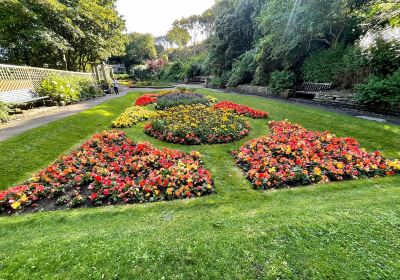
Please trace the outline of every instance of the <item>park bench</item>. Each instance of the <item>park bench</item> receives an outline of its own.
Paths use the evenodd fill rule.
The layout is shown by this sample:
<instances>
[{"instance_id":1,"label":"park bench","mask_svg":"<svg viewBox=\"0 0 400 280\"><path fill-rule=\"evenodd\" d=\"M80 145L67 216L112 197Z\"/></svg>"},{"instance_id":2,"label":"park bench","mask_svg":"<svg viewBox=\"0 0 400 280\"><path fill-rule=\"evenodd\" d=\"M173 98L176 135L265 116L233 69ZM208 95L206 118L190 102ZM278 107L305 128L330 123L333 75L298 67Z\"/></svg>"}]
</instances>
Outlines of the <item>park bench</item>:
<instances>
[{"instance_id":1,"label":"park bench","mask_svg":"<svg viewBox=\"0 0 400 280\"><path fill-rule=\"evenodd\" d=\"M302 87L298 90L296 92L295 97L298 95L310 95L314 97L317 93L324 92L328 92L332 87L332 83L319 83L305 82Z\"/></svg>"},{"instance_id":2,"label":"park bench","mask_svg":"<svg viewBox=\"0 0 400 280\"><path fill-rule=\"evenodd\" d=\"M20 104L27 104L31 103L31 104L35 103L39 101L44 101L50 98L47 96L40 97L30 89L20 89L22 90L17 90L5 92L0 92L0 101L5 103Z\"/></svg>"}]
</instances>

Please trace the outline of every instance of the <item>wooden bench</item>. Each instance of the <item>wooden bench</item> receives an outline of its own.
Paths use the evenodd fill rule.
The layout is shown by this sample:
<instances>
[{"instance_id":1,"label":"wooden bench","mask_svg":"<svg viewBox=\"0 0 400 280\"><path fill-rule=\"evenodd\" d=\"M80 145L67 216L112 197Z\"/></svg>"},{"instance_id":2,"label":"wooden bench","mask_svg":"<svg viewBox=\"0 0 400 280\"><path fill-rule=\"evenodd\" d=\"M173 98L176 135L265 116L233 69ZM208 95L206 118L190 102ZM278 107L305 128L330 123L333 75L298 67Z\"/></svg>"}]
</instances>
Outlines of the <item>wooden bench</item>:
<instances>
[{"instance_id":1,"label":"wooden bench","mask_svg":"<svg viewBox=\"0 0 400 280\"><path fill-rule=\"evenodd\" d=\"M301 89L296 91L295 96L295 98L297 94L308 95L310 95L315 96L317 93L322 92L326 92L332 89L332 83L319 83L305 82L302 87Z\"/></svg>"},{"instance_id":2,"label":"wooden bench","mask_svg":"<svg viewBox=\"0 0 400 280\"><path fill-rule=\"evenodd\" d=\"M22 90L17 90L5 92L0 92L0 101L5 103L20 104L34 103L40 101L44 101L50 98L47 96L41 97L39 96L31 90L29 89L20 89Z\"/></svg>"}]
</instances>

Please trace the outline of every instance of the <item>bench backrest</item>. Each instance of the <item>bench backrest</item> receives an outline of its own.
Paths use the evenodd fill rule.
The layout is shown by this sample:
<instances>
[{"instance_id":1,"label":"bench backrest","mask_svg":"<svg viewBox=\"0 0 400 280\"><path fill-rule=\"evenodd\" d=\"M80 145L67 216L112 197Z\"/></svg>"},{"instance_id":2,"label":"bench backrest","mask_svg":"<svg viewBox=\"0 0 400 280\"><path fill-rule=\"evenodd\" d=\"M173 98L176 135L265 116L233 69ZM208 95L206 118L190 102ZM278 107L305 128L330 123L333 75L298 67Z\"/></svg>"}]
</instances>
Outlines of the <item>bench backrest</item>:
<instances>
[{"instance_id":1,"label":"bench backrest","mask_svg":"<svg viewBox=\"0 0 400 280\"><path fill-rule=\"evenodd\" d=\"M23 90L19 90L4 92L0 92L0 101L7 103L22 103L31 101L36 99L40 97L30 89L21 89Z\"/></svg>"},{"instance_id":2,"label":"bench backrest","mask_svg":"<svg viewBox=\"0 0 400 280\"><path fill-rule=\"evenodd\" d=\"M304 91L309 92L325 92L330 90L332 86L332 83L317 83L305 82L304 85Z\"/></svg>"}]
</instances>

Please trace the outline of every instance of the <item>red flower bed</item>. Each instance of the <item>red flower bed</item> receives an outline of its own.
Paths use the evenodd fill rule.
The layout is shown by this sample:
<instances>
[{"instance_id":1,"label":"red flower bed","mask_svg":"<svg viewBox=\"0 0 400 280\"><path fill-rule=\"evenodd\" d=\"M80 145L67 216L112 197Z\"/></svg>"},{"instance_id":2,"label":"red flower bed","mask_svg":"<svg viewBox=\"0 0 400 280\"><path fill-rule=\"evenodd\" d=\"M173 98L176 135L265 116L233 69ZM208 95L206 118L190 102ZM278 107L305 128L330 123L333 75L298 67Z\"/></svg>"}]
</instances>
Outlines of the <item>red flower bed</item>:
<instances>
[{"instance_id":1,"label":"red flower bed","mask_svg":"<svg viewBox=\"0 0 400 280\"><path fill-rule=\"evenodd\" d=\"M279 122L270 122L271 131L269 136L252 140L245 144L238 152L234 152L238 165L245 171L247 177L256 189L263 189L285 187L296 185L305 185L317 182L339 181L349 179L400 174L400 161L388 161L378 152L369 153L362 149L357 141L351 138L340 138L327 132L319 132L309 131L298 125L285 121Z\"/></svg>"},{"instance_id":2,"label":"red flower bed","mask_svg":"<svg viewBox=\"0 0 400 280\"><path fill-rule=\"evenodd\" d=\"M268 118L268 113L263 111L257 110L255 110L247 106L243 105L241 105L226 101L223 101L219 103L214 105L213 107L219 109L229 110L233 110L236 114L243 115L251 118L256 119Z\"/></svg>"},{"instance_id":3,"label":"red flower bed","mask_svg":"<svg viewBox=\"0 0 400 280\"><path fill-rule=\"evenodd\" d=\"M160 96L156 94L146 94L140 97L136 100L134 105L137 106L147 106L147 105L155 103L157 100L157 96Z\"/></svg>"},{"instance_id":4,"label":"red flower bed","mask_svg":"<svg viewBox=\"0 0 400 280\"><path fill-rule=\"evenodd\" d=\"M159 150L154 148L149 144L132 144L130 140L127 140L123 132L104 132L97 135L67 156L63 156L52 165L35 175L24 185L0 191L0 212L5 211L11 213L19 210L50 209L80 206L86 206L107 204L134 203L190 198L211 194L213 190L210 172L204 169L199 152L193 152L189 155L180 151L167 149Z\"/></svg>"}]
</instances>

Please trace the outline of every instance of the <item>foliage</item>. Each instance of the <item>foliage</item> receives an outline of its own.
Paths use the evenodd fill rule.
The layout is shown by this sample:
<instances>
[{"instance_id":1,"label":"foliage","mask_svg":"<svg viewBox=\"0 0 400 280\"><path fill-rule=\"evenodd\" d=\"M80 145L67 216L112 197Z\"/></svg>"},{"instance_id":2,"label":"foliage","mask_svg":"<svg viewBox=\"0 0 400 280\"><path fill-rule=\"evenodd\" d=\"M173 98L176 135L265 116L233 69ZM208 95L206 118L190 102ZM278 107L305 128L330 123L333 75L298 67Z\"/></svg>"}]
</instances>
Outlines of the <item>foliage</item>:
<instances>
[{"instance_id":1,"label":"foliage","mask_svg":"<svg viewBox=\"0 0 400 280\"><path fill-rule=\"evenodd\" d=\"M264 119L268 118L268 113L263 111L257 110L255 110L249 107L244 105L240 105L232 102L227 101L223 101L219 103L214 105L213 108L223 110L233 111L236 114L241 115L255 119Z\"/></svg>"},{"instance_id":2,"label":"foliage","mask_svg":"<svg viewBox=\"0 0 400 280\"><path fill-rule=\"evenodd\" d=\"M256 189L282 188L297 185L306 185L319 182L325 183L331 181L337 181L360 178L393 175L400 172L400 162L387 160L378 152L369 153L362 149L357 141L351 138L340 138L327 132L317 132L309 131L299 125L284 121L270 123L270 135L250 141L244 145L236 155L237 163L246 173L247 177Z\"/></svg>"},{"instance_id":3,"label":"foliage","mask_svg":"<svg viewBox=\"0 0 400 280\"><path fill-rule=\"evenodd\" d=\"M141 106L132 106L124 111L117 119L112 122L112 126L115 128L127 128L131 127L135 125L139 122L145 121L149 119L153 118L157 116L157 112L153 111L151 111Z\"/></svg>"},{"instance_id":4,"label":"foliage","mask_svg":"<svg viewBox=\"0 0 400 280\"><path fill-rule=\"evenodd\" d=\"M178 90L167 94L164 94L158 97L156 103L156 109L160 110L164 110L175 106L184 105L189 105L200 104L204 105L209 106L210 104L209 100L202 94L198 93L194 93L189 91L182 91L182 92Z\"/></svg>"},{"instance_id":5,"label":"foliage","mask_svg":"<svg viewBox=\"0 0 400 280\"><path fill-rule=\"evenodd\" d=\"M51 74L42 80L38 93L41 96L49 96L51 100L52 100L60 104L68 104L82 100L92 98L103 95L103 92L101 91L95 86L93 81L87 78L72 76L61 76L57 74Z\"/></svg>"},{"instance_id":6,"label":"foliage","mask_svg":"<svg viewBox=\"0 0 400 280\"><path fill-rule=\"evenodd\" d=\"M10 110L7 104L3 102L0 101L0 123L4 123L8 121L9 119L9 114Z\"/></svg>"},{"instance_id":7,"label":"foliage","mask_svg":"<svg viewBox=\"0 0 400 280\"><path fill-rule=\"evenodd\" d=\"M171 30L168 31L167 36L168 41L172 44L176 44L179 48L185 47L188 43L190 39L190 35L187 29L181 27L175 23L174 24Z\"/></svg>"},{"instance_id":8,"label":"foliage","mask_svg":"<svg viewBox=\"0 0 400 280\"><path fill-rule=\"evenodd\" d=\"M295 75L293 72L289 71L276 71L271 73L271 75L269 83L269 88L275 93L280 93L288 89L292 89L294 86L295 79Z\"/></svg>"},{"instance_id":9,"label":"foliage","mask_svg":"<svg viewBox=\"0 0 400 280\"><path fill-rule=\"evenodd\" d=\"M61 157L52 165L35 175L23 185L0 192L0 211L16 212L27 207L39 209L47 206L39 203L44 200L55 200L67 207L86 205L106 205L122 203L136 203L189 198L211 194L213 190L210 172L204 169L199 152L193 152L189 155L176 150L157 150L149 144L134 144L126 138L124 132L105 132L95 135L88 141L69 155Z\"/></svg>"},{"instance_id":10,"label":"foliage","mask_svg":"<svg viewBox=\"0 0 400 280\"><path fill-rule=\"evenodd\" d=\"M127 35L127 39L128 43L126 45L126 53L124 61L126 66L129 68L133 65L143 65L146 61L154 59L157 57L157 51L155 45L155 41L154 37L150 34L143 34L136 32Z\"/></svg>"},{"instance_id":11,"label":"foliage","mask_svg":"<svg viewBox=\"0 0 400 280\"><path fill-rule=\"evenodd\" d=\"M177 106L160 112L158 116L149 124L145 125L145 132L150 135L158 139L169 142L190 145L198 145L204 143L214 144L231 142L242 138L249 133L249 125L239 116L231 112L224 110L219 110L201 105L192 105L190 106Z\"/></svg>"},{"instance_id":12,"label":"foliage","mask_svg":"<svg viewBox=\"0 0 400 280\"><path fill-rule=\"evenodd\" d=\"M132 78L133 77L129 74L114 74L114 77L118 80L127 80Z\"/></svg>"},{"instance_id":13,"label":"foliage","mask_svg":"<svg viewBox=\"0 0 400 280\"><path fill-rule=\"evenodd\" d=\"M53 68L61 68L71 70L86 70L91 62L102 62L112 55L117 55L123 53L124 37L122 33L125 25L116 8L116 0L91 1L93 0L64 1L45 0L41 1L19 0L3 0L0 12L0 39L1 61L14 64L24 64L41 67L47 65Z\"/></svg>"},{"instance_id":14,"label":"foliage","mask_svg":"<svg viewBox=\"0 0 400 280\"><path fill-rule=\"evenodd\" d=\"M390 107L394 105L400 104L400 69L394 73L386 77L378 76L371 76L366 83L360 84L356 87L358 92L357 98L360 102L368 104L379 104L384 105Z\"/></svg>"},{"instance_id":15,"label":"foliage","mask_svg":"<svg viewBox=\"0 0 400 280\"><path fill-rule=\"evenodd\" d=\"M330 83L346 88L349 88L355 84L364 81L370 70L369 69L366 59L362 53L360 48L356 47L349 47L339 46L317 52L313 54L305 60L302 69L303 80L311 82Z\"/></svg>"},{"instance_id":16,"label":"foliage","mask_svg":"<svg viewBox=\"0 0 400 280\"><path fill-rule=\"evenodd\" d=\"M145 87L160 88L171 87L171 83L164 81L150 80L152 81L139 81L134 84L134 87L142 87L147 88Z\"/></svg>"},{"instance_id":17,"label":"foliage","mask_svg":"<svg viewBox=\"0 0 400 280\"><path fill-rule=\"evenodd\" d=\"M377 38L374 44L365 50L368 63L371 69L375 75L388 75L400 69L400 41L392 40L386 41L382 38Z\"/></svg>"},{"instance_id":18,"label":"foliage","mask_svg":"<svg viewBox=\"0 0 400 280\"><path fill-rule=\"evenodd\" d=\"M186 73L183 62L179 60L170 63L161 71L160 75L161 79L165 80L176 81L181 81L185 79Z\"/></svg>"},{"instance_id":19,"label":"foliage","mask_svg":"<svg viewBox=\"0 0 400 280\"><path fill-rule=\"evenodd\" d=\"M254 67L255 59L255 50L250 50L252 51L248 51L242 55L239 59L234 61L231 73L229 78L228 85L229 86L236 86L240 84L249 83L252 81L255 73L255 65Z\"/></svg>"},{"instance_id":20,"label":"foliage","mask_svg":"<svg viewBox=\"0 0 400 280\"><path fill-rule=\"evenodd\" d=\"M211 87L216 88L225 88L227 86L229 77L229 73L227 72L220 76L216 76L211 78L210 83Z\"/></svg>"}]
</instances>

